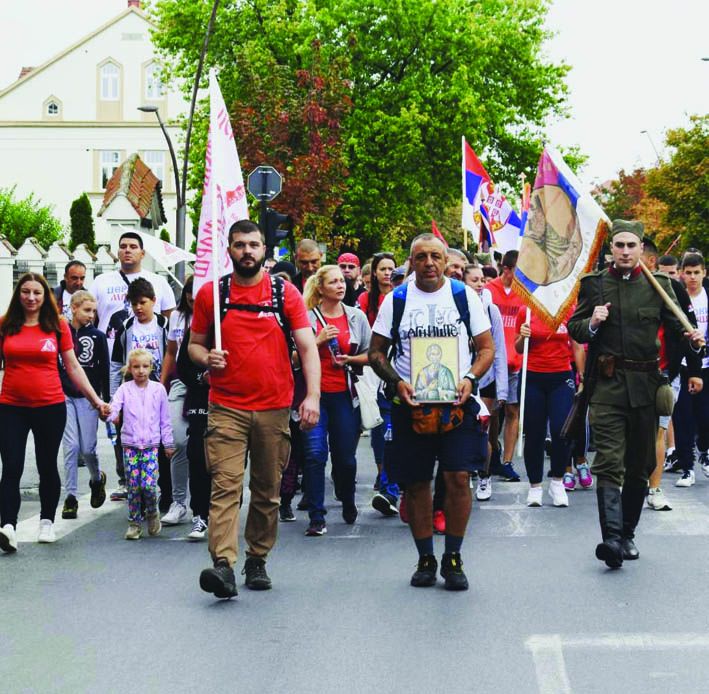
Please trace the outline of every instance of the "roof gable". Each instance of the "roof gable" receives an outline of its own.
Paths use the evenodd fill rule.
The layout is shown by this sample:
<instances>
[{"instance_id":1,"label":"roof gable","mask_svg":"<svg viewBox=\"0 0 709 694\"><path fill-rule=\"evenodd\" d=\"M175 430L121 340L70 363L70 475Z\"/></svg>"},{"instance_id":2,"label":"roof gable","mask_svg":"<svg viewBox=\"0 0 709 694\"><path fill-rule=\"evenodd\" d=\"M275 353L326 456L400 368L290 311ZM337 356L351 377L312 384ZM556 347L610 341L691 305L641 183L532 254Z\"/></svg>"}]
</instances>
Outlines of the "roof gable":
<instances>
[{"instance_id":1,"label":"roof gable","mask_svg":"<svg viewBox=\"0 0 709 694\"><path fill-rule=\"evenodd\" d=\"M142 10L134 6L129 6L117 16L102 25L95 30L39 66L31 68L23 68L19 79L14 82L4 89L0 91L0 98L24 84L43 71L58 62L62 59L111 27L118 23L131 14L135 14L150 26L155 27Z\"/></svg>"}]
</instances>

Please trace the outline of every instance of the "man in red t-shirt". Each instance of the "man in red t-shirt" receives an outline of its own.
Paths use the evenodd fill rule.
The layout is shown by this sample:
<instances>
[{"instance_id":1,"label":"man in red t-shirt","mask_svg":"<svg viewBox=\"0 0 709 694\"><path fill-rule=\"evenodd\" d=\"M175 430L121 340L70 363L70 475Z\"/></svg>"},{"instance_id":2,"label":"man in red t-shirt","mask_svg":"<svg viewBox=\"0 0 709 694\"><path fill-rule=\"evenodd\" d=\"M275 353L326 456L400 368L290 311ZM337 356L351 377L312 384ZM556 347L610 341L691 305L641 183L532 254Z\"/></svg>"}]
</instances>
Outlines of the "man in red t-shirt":
<instances>
[{"instance_id":1,"label":"man in red t-shirt","mask_svg":"<svg viewBox=\"0 0 709 694\"><path fill-rule=\"evenodd\" d=\"M213 347L214 315L213 282L205 283L196 296L188 351L194 364L209 369L210 399L207 429L205 436L207 463L212 479L209 519L209 549L215 566L201 572L200 586L220 599L237 595L233 566L236 561L238 522L247 452L250 460L250 501L245 533L248 548L244 570L247 587L257 590L270 589L271 583L265 569L265 561L276 540L281 475L290 455L289 415L294 389L289 345L275 311L271 280L262 268L265 256L264 238L258 226L248 220L241 220L230 227L228 242L234 270L230 280L226 314L221 321L222 350ZM286 281L283 286L283 311L299 354L308 392L299 409L301 429L312 428L319 419L320 363L314 337L302 298L294 286Z\"/></svg>"},{"instance_id":2,"label":"man in red t-shirt","mask_svg":"<svg viewBox=\"0 0 709 694\"><path fill-rule=\"evenodd\" d=\"M514 346L516 330L516 320L520 307L524 305L521 297L511 289L518 257L518 251L513 250L503 254L501 276L487 283L486 287L491 293L493 301L501 313L503 324L508 363L508 398L505 404L505 418L503 442L503 465L500 473L506 481L520 481L519 476L511 465L519 430L519 416L518 381L522 363L522 358L515 350ZM493 446L498 442L491 441Z\"/></svg>"}]
</instances>

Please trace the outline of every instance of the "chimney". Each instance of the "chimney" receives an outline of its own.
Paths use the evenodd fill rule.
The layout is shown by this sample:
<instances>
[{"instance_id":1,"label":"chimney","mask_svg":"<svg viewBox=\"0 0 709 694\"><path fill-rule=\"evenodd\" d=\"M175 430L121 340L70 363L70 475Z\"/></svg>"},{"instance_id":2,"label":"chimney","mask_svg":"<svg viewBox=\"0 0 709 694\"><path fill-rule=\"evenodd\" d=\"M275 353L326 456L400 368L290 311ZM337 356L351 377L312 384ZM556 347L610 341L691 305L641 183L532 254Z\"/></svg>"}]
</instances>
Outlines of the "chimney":
<instances>
[{"instance_id":1,"label":"chimney","mask_svg":"<svg viewBox=\"0 0 709 694\"><path fill-rule=\"evenodd\" d=\"M141 4L140 0L128 0L128 7L134 7L138 9L141 9Z\"/></svg>"}]
</instances>

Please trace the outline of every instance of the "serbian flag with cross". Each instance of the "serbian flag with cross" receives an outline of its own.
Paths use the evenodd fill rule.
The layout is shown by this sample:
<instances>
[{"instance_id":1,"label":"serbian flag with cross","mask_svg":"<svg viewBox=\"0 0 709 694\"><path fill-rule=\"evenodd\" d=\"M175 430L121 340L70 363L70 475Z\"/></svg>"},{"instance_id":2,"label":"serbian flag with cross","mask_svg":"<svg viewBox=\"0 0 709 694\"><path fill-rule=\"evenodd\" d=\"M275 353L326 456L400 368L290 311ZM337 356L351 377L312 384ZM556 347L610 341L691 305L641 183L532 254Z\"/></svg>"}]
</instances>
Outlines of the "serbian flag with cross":
<instances>
[{"instance_id":1,"label":"serbian flag with cross","mask_svg":"<svg viewBox=\"0 0 709 694\"><path fill-rule=\"evenodd\" d=\"M473 233L482 251L486 252L491 246L503 254L510 250L518 250L523 225L522 220L506 198L495 185L473 150L463 136L462 140L463 152L463 182L462 227Z\"/></svg>"}]
</instances>

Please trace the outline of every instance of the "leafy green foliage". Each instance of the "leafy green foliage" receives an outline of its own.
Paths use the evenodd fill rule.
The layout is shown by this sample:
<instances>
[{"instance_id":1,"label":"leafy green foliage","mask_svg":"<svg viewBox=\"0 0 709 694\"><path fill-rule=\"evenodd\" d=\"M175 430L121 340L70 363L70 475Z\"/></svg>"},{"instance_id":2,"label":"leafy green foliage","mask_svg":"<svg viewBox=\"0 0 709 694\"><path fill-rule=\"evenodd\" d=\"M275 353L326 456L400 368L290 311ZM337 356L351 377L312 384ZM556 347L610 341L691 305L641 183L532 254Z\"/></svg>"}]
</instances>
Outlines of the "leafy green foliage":
<instances>
[{"instance_id":1,"label":"leafy green foliage","mask_svg":"<svg viewBox=\"0 0 709 694\"><path fill-rule=\"evenodd\" d=\"M682 233L681 248L696 247L705 251L709 250L709 115L692 116L689 128L679 128L668 131L665 144L673 150L670 159L648 173L646 189L648 195L655 198L666 205L665 221L677 234Z\"/></svg>"},{"instance_id":2,"label":"leafy green foliage","mask_svg":"<svg viewBox=\"0 0 709 694\"><path fill-rule=\"evenodd\" d=\"M54 242L60 240L64 232L62 224L52 213L53 207L44 205L32 194L21 200L15 200L15 187L0 190L0 233L6 237L15 248L19 248L28 237L34 237L45 248L49 246Z\"/></svg>"},{"instance_id":3,"label":"leafy green foliage","mask_svg":"<svg viewBox=\"0 0 709 694\"><path fill-rule=\"evenodd\" d=\"M544 136L544 124L565 112L567 66L549 63L542 55L547 0L305 0L226 0L220 6L206 64L218 67L220 85L230 112L244 172L261 163L272 164L284 173L284 188L275 206L295 217L298 231L335 245L358 246L363 254L380 248L397 249L460 199L461 135L465 135L497 182L514 190L519 171L534 172ZM186 94L190 89L212 1L157 0L152 15L157 27L153 39L171 76L183 79ZM189 185L201 193L208 105L203 102L196 116Z\"/></svg>"},{"instance_id":4,"label":"leafy green foliage","mask_svg":"<svg viewBox=\"0 0 709 694\"><path fill-rule=\"evenodd\" d=\"M169 233L167 229L163 227L160 231L159 236L160 239L166 242L171 243L171 238Z\"/></svg>"},{"instance_id":5,"label":"leafy green foliage","mask_svg":"<svg viewBox=\"0 0 709 694\"><path fill-rule=\"evenodd\" d=\"M83 193L80 197L73 201L70 210L70 224L71 228L69 248L73 252L77 246L83 243L92 251L96 251L96 247L93 218L93 213L90 201L87 194Z\"/></svg>"}]
</instances>

